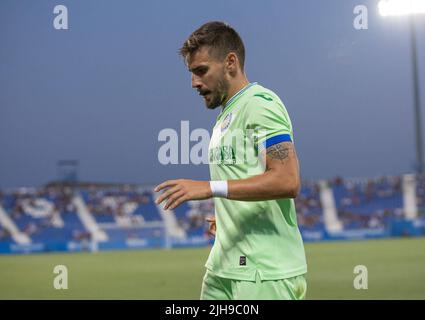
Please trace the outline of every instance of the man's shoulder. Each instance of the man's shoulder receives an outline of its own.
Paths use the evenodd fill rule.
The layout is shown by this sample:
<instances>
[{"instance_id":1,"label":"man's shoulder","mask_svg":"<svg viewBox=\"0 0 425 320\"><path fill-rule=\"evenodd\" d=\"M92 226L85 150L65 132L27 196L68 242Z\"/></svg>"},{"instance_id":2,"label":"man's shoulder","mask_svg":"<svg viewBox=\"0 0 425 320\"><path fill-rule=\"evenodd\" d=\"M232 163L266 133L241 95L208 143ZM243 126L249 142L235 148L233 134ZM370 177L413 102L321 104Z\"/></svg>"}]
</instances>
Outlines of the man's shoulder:
<instances>
[{"instance_id":1,"label":"man's shoulder","mask_svg":"<svg viewBox=\"0 0 425 320\"><path fill-rule=\"evenodd\" d=\"M273 91L269 89L257 84L258 85L254 86L252 91L249 97L253 100L261 100L269 102L280 100L277 94Z\"/></svg>"},{"instance_id":2,"label":"man's shoulder","mask_svg":"<svg viewBox=\"0 0 425 320\"><path fill-rule=\"evenodd\" d=\"M273 91L269 89L257 84L252 89L247 96L246 105L248 108L257 108L258 106L269 107L273 106L285 109L284 105L278 95Z\"/></svg>"}]
</instances>

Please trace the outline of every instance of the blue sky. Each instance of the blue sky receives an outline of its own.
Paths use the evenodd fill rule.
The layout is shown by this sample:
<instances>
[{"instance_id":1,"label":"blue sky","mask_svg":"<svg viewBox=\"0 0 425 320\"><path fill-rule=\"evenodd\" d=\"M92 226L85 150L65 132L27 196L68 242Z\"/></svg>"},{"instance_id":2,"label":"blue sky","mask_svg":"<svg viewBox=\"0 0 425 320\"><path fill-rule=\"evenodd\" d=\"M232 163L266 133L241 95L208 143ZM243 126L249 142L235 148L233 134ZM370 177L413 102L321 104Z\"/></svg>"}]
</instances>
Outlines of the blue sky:
<instances>
[{"instance_id":1,"label":"blue sky","mask_svg":"<svg viewBox=\"0 0 425 320\"><path fill-rule=\"evenodd\" d=\"M41 185L57 177L56 161L62 159L76 159L80 160L79 177L85 181L155 183L172 178L209 179L208 165L160 165L157 156L162 142L158 141L158 133L165 128L174 128L179 131L181 121L190 121L190 127L211 130L218 112L206 109L203 102L190 85L190 75L176 51L192 31L208 20L221 20L230 23L240 34L246 45L246 71L249 79L275 91L285 104L293 123L297 150L303 179L320 179L342 175L348 177L362 177L412 172L415 160L412 83L408 21L406 17L384 18L378 15L375 1L328 0L248 1L237 0L208 2L194 1L45 1L1 0L0 6L0 188ZM425 109L425 15L416 21L422 106ZM68 9L69 30L53 29L53 7L63 3ZM353 8L360 3L368 7L368 30L355 30Z\"/></svg>"}]
</instances>

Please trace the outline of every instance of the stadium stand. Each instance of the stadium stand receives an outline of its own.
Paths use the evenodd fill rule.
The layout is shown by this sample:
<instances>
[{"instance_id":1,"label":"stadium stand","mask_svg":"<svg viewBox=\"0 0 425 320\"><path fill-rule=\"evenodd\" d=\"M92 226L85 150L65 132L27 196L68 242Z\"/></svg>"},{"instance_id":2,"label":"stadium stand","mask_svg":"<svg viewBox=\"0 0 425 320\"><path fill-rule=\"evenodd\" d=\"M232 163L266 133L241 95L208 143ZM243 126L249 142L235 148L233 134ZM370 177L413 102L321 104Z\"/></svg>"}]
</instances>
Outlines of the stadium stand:
<instances>
[{"instance_id":1,"label":"stadium stand","mask_svg":"<svg viewBox=\"0 0 425 320\"><path fill-rule=\"evenodd\" d=\"M134 242L138 240L149 239L157 240L164 237L164 228L162 219L158 209L154 202L152 191L148 188L142 188L138 186L132 186L126 185L106 188L92 185L87 188L78 191L82 196L86 205L88 210L93 216L100 229L104 231L107 235L107 242L112 243L121 243Z\"/></svg>"},{"instance_id":2,"label":"stadium stand","mask_svg":"<svg viewBox=\"0 0 425 320\"><path fill-rule=\"evenodd\" d=\"M214 216L214 203L211 199L204 201L191 201L180 206L173 210L178 221L180 227L185 231L187 236L201 236L205 234L207 230L208 226L206 225L205 220L208 216Z\"/></svg>"},{"instance_id":3,"label":"stadium stand","mask_svg":"<svg viewBox=\"0 0 425 320\"><path fill-rule=\"evenodd\" d=\"M301 188L299 196L295 199L295 203L297 214L298 223L301 231L306 230L312 231L317 230L324 229L322 205L320 199L320 192L319 185L315 182L304 182Z\"/></svg>"},{"instance_id":4,"label":"stadium stand","mask_svg":"<svg viewBox=\"0 0 425 320\"><path fill-rule=\"evenodd\" d=\"M14 240L12 240L10 232L1 226L0 227L0 242L5 243L10 243Z\"/></svg>"},{"instance_id":5,"label":"stadium stand","mask_svg":"<svg viewBox=\"0 0 425 320\"><path fill-rule=\"evenodd\" d=\"M115 222L117 218L128 216L141 216L146 221L160 221L161 219L157 208L154 202L152 192L148 191L144 189L140 189L128 186L123 186L119 188L106 189L94 187L80 191L90 211L95 217L97 222L104 223L110 223Z\"/></svg>"},{"instance_id":6,"label":"stadium stand","mask_svg":"<svg viewBox=\"0 0 425 320\"><path fill-rule=\"evenodd\" d=\"M8 213L19 230L23 232L31 238L33 242L42 242L46 241L61 242L72 240L74 235L84 231L84 229L76 214L75 209L72 203L72 190L68 188L46 187L44 188L24 188L8 193L3 193L1 201L4 209Z\"/></svg>"},{"instance_id":7,"label":"stadium stand","mask_svg":"<svg viewBox=\"0 0 425 320\"><path fill-rule=\"evenodd\" d=\"M173 215L176 221L175 228L179 228L183 235L178 241L179 245L208 245L211 240L207 233L208 227L205 218L214 214L214 200L186 202L171 212L165 212L155 204L152 188L133 185L123 185L105 186L101 185L67 186L56 184L40 188L27 188L0 191L0 211L8 216L8 223L2 222L0 214L0 252L24 252L54 250L69 250L162 247L171 247L176 240L170 235L175 234L165 222L167 215ZM402 176L361 179L343 179L338 177L325 183L316 181L304 181L299 195L295 200L299 228L306 241L397 236L425 235L425 176L413 177L412 188L407 188ZM343 227L335 233L324 223L326 215L323 205L324 185L328 191L329 198L335 203L334 216ZM16 241L15 230L28 236L34 249ZM105 238L94 236L97 230L105 232ZM414 210L408 216L405 211L413 206ZM413 203L406 205L406 199L414 199ZM408 198L405 193L413 193ZM79 207L77 199L82 199Z\"/></svg>"},{"instance_id":8,"label":"stadium stand","mask_svg":"<svg viewBox=\"0 0 425 320\"><path fill-rule=\"evenodd\" d=\"M417 205L418 209L418 216L423 217L425 217L425 174L423 175L417 175L416 180L417 181L416 186Z\"/></svg>"},{"instance_id":9,"label":"stadium stand","mask_svg":"<svg viewBox=\"0 0 425 320\"><path fill-rule=\"evenodd\" d=\"M345 229L378 228L387 226L390 220L403 217L403 198L400 177L383 177L375 179L362 179L345 181L341 178L336 178L333 182L332 186L339 217L343 224Z\"/></svg>"}]
</instances>

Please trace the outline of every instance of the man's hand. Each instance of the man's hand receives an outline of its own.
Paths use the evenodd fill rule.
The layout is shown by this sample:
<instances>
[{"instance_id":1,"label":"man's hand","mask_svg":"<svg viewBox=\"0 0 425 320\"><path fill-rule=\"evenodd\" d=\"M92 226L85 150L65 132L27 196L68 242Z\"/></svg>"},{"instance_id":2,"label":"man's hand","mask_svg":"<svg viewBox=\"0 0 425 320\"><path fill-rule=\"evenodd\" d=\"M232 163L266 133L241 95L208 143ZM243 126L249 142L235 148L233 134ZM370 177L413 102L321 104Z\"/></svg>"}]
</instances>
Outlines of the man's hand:
<instances>
[{"instance_id":1,"label":"man's hand","mask_svg":"<svg viewBox=\"0 0 425 320\"><path fill-rule=\"evenodd\" d=\"M206 220L209 224L208 234L212 236L215 236L216 232L216 220L214 216L208 216L206 219Z\"/></svg>"},{"instance_id":2,"label":"man's hand","mask_svg":"<svg viewBox=\"0 0 425 320\"><path fill-rule=\"evenodd\" d=\"M155 193L165 189L167 190L156 199L156 204L160 204L165 200L167 200L163 210L171 209L175 208L182 203L189 200L200 200L207 199L212 197L212 192L210 186L209 181L200 181L181 179L176 180L170 180L163 182L154 189Z\"/></svg>"}]
</instances>

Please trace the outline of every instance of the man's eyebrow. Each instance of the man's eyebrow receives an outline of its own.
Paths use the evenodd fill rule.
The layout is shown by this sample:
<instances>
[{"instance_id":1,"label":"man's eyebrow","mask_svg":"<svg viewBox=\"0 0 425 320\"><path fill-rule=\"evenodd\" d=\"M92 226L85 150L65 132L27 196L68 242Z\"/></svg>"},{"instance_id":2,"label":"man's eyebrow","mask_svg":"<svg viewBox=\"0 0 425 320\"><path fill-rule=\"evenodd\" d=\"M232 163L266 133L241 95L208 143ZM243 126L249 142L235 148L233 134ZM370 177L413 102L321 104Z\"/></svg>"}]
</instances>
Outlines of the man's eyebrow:
<instances>
[{"instance_id":1,"label":"man's eyebrow","mask_svg":"<svg viewBox=\"0 0 425 320\"><path fill-rule=\"evenodd\" d=\"M188 68L189 72L194 72L198 71L203 68L208 68L208 67L204 65L202 65L192 68Z\"/></svg>"}]
</instances>

